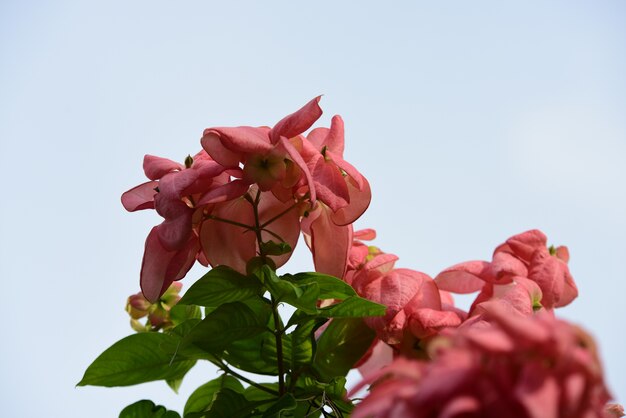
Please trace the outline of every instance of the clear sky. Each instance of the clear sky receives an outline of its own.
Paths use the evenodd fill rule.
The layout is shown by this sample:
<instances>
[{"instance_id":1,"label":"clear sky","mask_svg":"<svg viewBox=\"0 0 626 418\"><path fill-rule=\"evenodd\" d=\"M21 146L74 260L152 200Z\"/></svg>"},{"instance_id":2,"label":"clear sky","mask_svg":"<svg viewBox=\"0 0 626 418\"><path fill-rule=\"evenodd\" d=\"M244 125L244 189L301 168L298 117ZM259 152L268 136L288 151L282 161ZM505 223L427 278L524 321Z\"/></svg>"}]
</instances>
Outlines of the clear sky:
<instances>
[{"instance_id":1,"label":"clear sky","mask_svg":"<svg viewBox=\"0 0 626 418\"><path fill-rule=\"evenodd\" d=\"M427 2L162 1L4 0L0 4L0 163L4 173L0 206L0 276L3 292L4 327L0 344L2 417L115 417L126 404L146 398L179 410L194 387L217 376L209 366L192 371L177 396L161 382L120 389L73 388L90 362L113 342L131 333L124 307L126 296L138 291L138 276L145 235L160 220L155 213L126 213L119 202L120 193L145 180L140 166L145 152L178 160L199 150L202 130L209 126L271 125L318 94L324 94L322 124L327 126L333 113L343 115L346 125L346 158L370 179L373 191L372 205L356 226L378 229L377 246L400 257L398 265L434 274L459 261L489 258L494 247L513 234L535 227L545 231L551 243L570 246L570 266L581 296L558 314L585 327L597 338L611 389L620 402L626 402L626 339L624 332L626 281L626 3L621 1ZM286 269L293 271L310 269L312 264L303 246ZM183 281L186 287L203 272L197 268Z\"/></svg>"}]
</instances>

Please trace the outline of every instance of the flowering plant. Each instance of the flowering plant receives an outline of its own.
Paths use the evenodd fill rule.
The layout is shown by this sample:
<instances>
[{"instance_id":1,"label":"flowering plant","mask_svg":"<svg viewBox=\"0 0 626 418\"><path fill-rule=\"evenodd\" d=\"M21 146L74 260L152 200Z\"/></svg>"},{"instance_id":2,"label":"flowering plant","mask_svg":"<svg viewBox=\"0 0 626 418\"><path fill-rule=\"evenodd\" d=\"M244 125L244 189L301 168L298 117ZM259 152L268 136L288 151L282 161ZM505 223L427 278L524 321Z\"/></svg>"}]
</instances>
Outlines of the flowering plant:
<instances>
[{"instance_id":1,"label":"flowering plant","mask_svg":"<svg viewBox=\"0 0 626 418\"><path fill-rule=\"evenodd\" d=\"M90 365L78 385L125 386L162 379L176 391L188 371L199 361L209 361L220 369L223 375L200 386L188 399L182 415L187 418L240 417L592 417L621 416L621 406L606 403L610 400L593 340L584 330L556 318L553 310L571 303L579 293L567 265L569 257L567 247L548 247L546 235L534 229L515 236L496 248L491 261L471 261L450 267L433 278L418 271L393 267L398 258L364 242L376 238L374 229L353 231L353 224L368 207L372 196L367 179L344 158L344 128L341 116L332 117L331 127L310 128L322 114L318 96L271 127L214 127L205 130L201 140L202 150L181 163L147 154L142 165L148 181L122 194L122 203L128 211L155 209L164 220L148 233L140 274L141 293L128 297L127 308L135 333L113 344ZM289 260L301 233L314 258L315 272L280 274L276 271ZM178 413L143 399L122 410L120 418L181 417ZM196 262L212 268L180 297L181 281ZM468 312L456 307L451 293L479 293ZM346 374L357 367L365 379L349 394L346 389ZM369 394L362 400L354 398L355 390L370 384ZM287 319L278 307L283 303L296 309ZM250 378L250 372L264 381Z\"/></svg>"}]
</instances>

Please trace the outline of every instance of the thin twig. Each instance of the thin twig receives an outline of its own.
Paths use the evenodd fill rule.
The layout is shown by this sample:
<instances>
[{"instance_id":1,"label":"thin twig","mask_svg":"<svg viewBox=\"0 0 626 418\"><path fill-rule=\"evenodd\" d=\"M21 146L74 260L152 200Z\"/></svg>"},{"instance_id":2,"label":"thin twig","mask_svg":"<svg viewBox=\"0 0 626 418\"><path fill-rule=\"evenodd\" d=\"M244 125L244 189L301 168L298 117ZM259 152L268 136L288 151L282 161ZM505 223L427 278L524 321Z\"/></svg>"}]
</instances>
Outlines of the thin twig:
<instances>
[{"instance_id":1,"label":"thin twig","mask_svg":"<svg viewBox=\"0 0 626 418\"><path fill-rule=\"evenodd\" d=\"M240 380L245 382L261 390L276 396L279 396L279 393L269 388L263 386L255 382L236 372L230 368L225 364L221 362L215 361L210 361L215 365L223 371L228 374L232 375Z\"/></svg>"}]
</instances>

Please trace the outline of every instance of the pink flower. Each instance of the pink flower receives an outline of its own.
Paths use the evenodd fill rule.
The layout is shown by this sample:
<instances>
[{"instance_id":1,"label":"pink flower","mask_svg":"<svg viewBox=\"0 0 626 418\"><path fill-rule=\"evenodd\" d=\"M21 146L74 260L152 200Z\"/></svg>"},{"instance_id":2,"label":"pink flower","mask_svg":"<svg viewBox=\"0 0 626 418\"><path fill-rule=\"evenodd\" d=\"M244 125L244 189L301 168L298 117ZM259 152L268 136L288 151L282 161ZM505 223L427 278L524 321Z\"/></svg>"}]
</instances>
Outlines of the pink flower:
<instances>
[{"instance_id":1,"label":"pink flower","mask_svg":"<svg viewBox=\"0 0 626 418\"><path fill-rule=\"evenodd\" d=\"M468 327L461 328L447 344L439 344L439 351L431 363L410 362L397 360L390 366L365 379L364 383L375 382L368 397L352 413L355 418L371 416L382 417L399 416L389 413L400 407L405 417L514 417L524 418L603 417L604 407L610 396L605 385L594 342L589 335L577 327L555 318L546 312L530 317L514 314L502 304L492 305L488 315L489 322L479 321ZM388 393L391 399L381 396Z\"/></svg>"},{"instance_id":2,"label":"pink flower","mask_svg":"<svg viewBox=\"0 0 626 418\"><path fill-rule=\"evenodd\" d=\"M340 277L345 271L352 235L351 225L367 208L371 199L369 183L355 168L343 159L344 143L343 122L339 116L332 118L331 128L315 128L306 138L302 135L322 114L319 104L320 97L316 97L296 112L285 117L272 128L262 127L209 128L204 131L202 145L209 155L222 165L234 169L243 166L241 181L245 184L256 184L259 190L272 193L280 202L291 203L308 199L311 207L300 212L304 217L301 227L313 255L316 271ZM241 266L253 251L254 244L243 238L240 242L242 256L235 260L226 260ZM230 211L242 219L246 217L244 204L232 203ZM239 241L241 231L222 225L220 229L236 233ZM210 244L203 240L203 248Z\"/></svg>"},{"instance_id":3,"label":"pink flower","mask_svg":"<svg viewBox=\"0 0 626 418\"><path fill-rule=\"evenodd\" d=\"M496 248L491 262L483 261L471 261L455 265L441 272L435 279L440 289L458 293L470 293L481 290L477 298L476 304L490 298L494 292L494 286L505 285L522 282L527 279L537 284L541 292L541 305L547 309L565 306L578 296L578 291L567 266L569 255L566 247L550 248L546 246L546 236L540 231L534 229L512 237ZM523 284L524 288L529 292L530 299L537 294L536 289L531 289L531 285Z\"/></svg>"},{"instance_id":4,"label":"pink flower","mask_svg":"<svg viewBox=\"0 0 626 418\"><path fill-rule=\"evenodd\" d=\"M379 339L411 355L416 343L435 334L445 327L458 326L462 320L457 313L443 310L440 293L435 283L428 275L414 270L393 268L398 256L383 253L375 247L370 247L373 251L364 252L362 243L357 241L353 247L351 260L353 270L348 270L349 282L360 296L387 306L386 314L382 317L365 318L365 322L376 331ZM364 233L360 230L359 235L369 238L376 234L370 230Z\"/></svg>"},{"instance_id":5,"label":"pink flower","mask_svg":"<svg viewBox=\"0 0 626 418\"><path fill-rule=\"evenodd\" d=\"M322 111L318 104L321 97L316 97L300 109L292 114L285 117L272 128L243 126L234 128L224 127L209 128L205 130L201 142L202 146L213 159L225 167L237 169L243 163L243 181L249 184L257 184L260 190L265 191L272 190L277 197L282 200L293 198L294 191L302 184L302 175L304 175L312 203L316 201L316 192L313 186L310 172L302 157L293 144L292 139L307 130L321 116Z\"/></svg>"},{"instance_id":6,"label":"pink flower","mask_svg":"<svg viewBox=\"0 0 626 418\"><path fill-rule=\"evenodd\" d=\"M343 159L344 145L344 125L340 116L334 116L330 128L317 128L310 132L306 139L300 138L303 157L311 173L313 185L316 191L318 200L316 207L303 222L302 228L313 255L316 270L342 278L347 269L348 255L352 241L352 223L362 215L371 202L371 191L368 181L350 164Z\"/></svg>"},{"instance_id":7,"label":"pink flower","mask_svg":"<svg viewBox=\"0 0 626 418\"><path fill-rule=\"evenodd\" d=\"M154 302L175 281L183 278L196 260L200 247L197 233L194 229L193 217L197 210L195 203L205 196L223 190L230 177L223 167L210 159L203 151L192 158L187 158L187 167L168 159L148 155L144 156L144 170L149 181L131 189L122 195L122 203L128 211L155 209L165 219L162 223L152 229L146 240L140 280L142 292L148 300Z\"/></svg>"},{"instance_id":8,"label":"pink flower","mask_svg":"<svg viewBox=\"0 0 626 418\"><path fill-rule=\"evenodd\" d=\"M124 193L121 201L128 211L155 209L164 219L147 237L140 282L143 293L148 300L155 301L173 281L183 278L197 258L204 264L219 265L224 264L244 273L247 262L260 253L260 242L272 241L286 243L293 249L302 230L312 251L316 270L341 277L345 271L352 235L352 222L362 214L369 204L371 193L366 179L353 167L343 160L343 124L338 116L334 118L330 129L320 128L313 130L307 139L302 135L322 114L317 97L295 112L279 121L273 128L263 127L210 128L205 130L201 142L205 150L186 160L184 165L162 158L147 155L144 160L144 171L150 180ZM278 268L291 257L289 253L270 256ZM320 200L316 198L316 189L320 188Z\"/></svg>"},{"instance_id":9,"label":"pink flower","mask_svg":"<svg viewBox=\"0 0 626 418\"><path fill-rule=\"evenodd\" d=\"M255 216L252 204L246 199L242 197L214 205L206 212L212 216L202 222L199 229L199 234L203 252L211 265L226 265L240 272L245 274L247 262L259 253L259 247L255 232L240 225L254 226L255 222ZM286 242L293 250L297 243L300 232L300 206L307 203L295 203L291 201L284 202L280 200L271 192L261 192L259 196L258 209L259 222L262 227L261 236L264 243L270 240L277 242ZM290 257L292 252L277 256L270 256L277 268L284 265ZM256 196L258 190L256 185L250 187L250 196ZM218 219L225 219L238 224L221 221Z\"/></svg>"}]
</instances>

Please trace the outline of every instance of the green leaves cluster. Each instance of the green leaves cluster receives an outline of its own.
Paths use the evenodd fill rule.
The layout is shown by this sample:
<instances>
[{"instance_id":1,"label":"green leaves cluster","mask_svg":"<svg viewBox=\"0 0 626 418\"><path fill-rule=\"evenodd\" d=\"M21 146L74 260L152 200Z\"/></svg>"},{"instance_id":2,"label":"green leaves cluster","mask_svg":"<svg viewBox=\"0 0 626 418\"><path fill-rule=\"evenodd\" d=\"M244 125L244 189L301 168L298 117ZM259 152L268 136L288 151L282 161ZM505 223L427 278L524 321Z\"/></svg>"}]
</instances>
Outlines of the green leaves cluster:
<instances>
[{"instance_id":1,"label":"green leaves cluster","mask_svg":"<svg viewBox=\"0 0 626 418\"><path fill-rule=\"evenodd\" d=\"M202 385L190 396L183 413L183 418L252 417L286 417L319 416L323 407L332 409L326 416L347 416L353 405L345 400L345 376L370 345L375 334L362 322L362 317L384 315L385 307L359 297L351 287L339 279L319 273L306 273L277 275L274 269L264 263L256 263L247 276L224 266L214 268L191 287L170 313L176 327L166 333L141 333L129 336L112 345L91 364L78 385L125 386L163 379L176 391L187 372L199 360L210 361L224 371L223 375ZM176 418L178 414L145 400L128 406L120 413L121 418ZM256 383L239 374L237 369L261 375L278 377L278 383ZM285 324L278 312L278 304L289 304L297 309ZM336 300L331 305L319 308L320 300ZM281 252L279 246L272 251Z\"/></svg>"}]
</instances>

